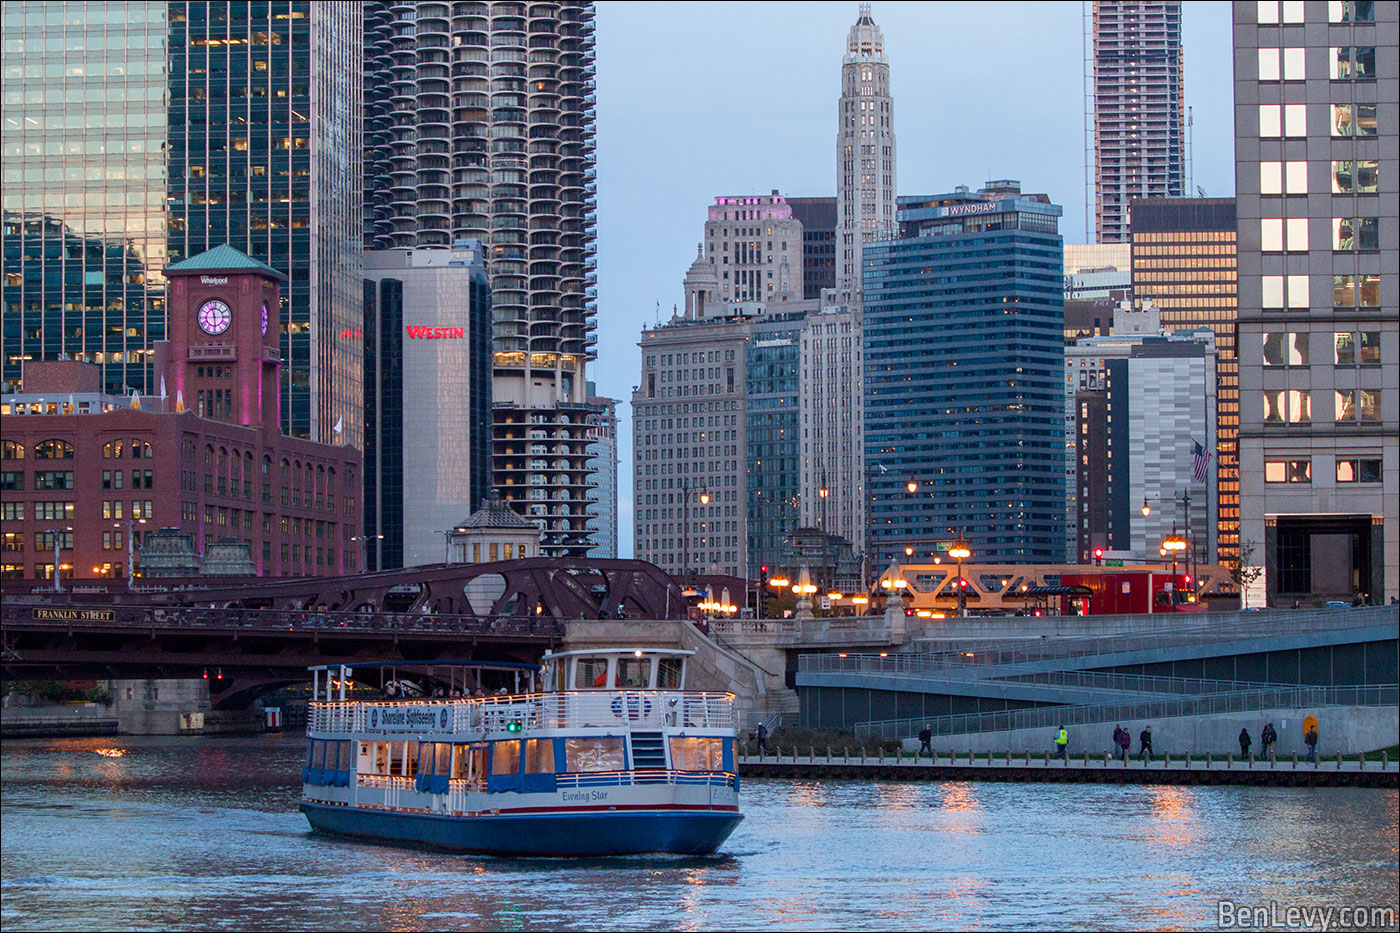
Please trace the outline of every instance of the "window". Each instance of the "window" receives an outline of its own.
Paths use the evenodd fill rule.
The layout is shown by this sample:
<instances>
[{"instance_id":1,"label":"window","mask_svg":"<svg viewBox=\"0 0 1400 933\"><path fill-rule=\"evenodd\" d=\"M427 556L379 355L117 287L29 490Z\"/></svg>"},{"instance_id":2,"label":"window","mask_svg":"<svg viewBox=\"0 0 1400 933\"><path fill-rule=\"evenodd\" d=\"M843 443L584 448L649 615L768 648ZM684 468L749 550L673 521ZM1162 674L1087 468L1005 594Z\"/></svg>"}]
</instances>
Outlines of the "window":
<instances>
[{"instance_id":1,"label":"window","mask_svg":"<svg viewBox=\"0 0 1400 933\"><path fill-rule=\"evenodd\" d=\"M1269 48L1258 49L1259 80L1264 81L1276 81L1281 79L1291 81L1304 80L1304 49L1300 47L1283 49Z\"/></svg>"},{"instance_id":2,"label":"window","mask_svg":"<svg viewBox=\"0 0 1400 933\"><path fill-rule=\"evenodd\" d=\"M1329 0L1329 23L1364 22L1375 22L1375 5L1374 0Z\"/></svg>"},{"instance_id":3,"label":"window","mask_svg":"<svg viewBox=\"0 0 1400 933\"><path fill-rule=\"evenodd\" d=\"M1308 222L1307 218L1262 218L1261 223L1261 251L1266 252L1281 252L1285 250L1292 252L1307 252Z\"/></svg>"},{"instance_id":4,"label":"window","mask_svg":"<svg viewBox=\"0 0 1400 933\"><path fill-rule=\"evenodd\" d=\"M24 520L25 514L25 503L21 502L5 502L0 504L0 520L10 521L15 520Z\"/></svg>"},{"instance_id":5,"label":"window","mask_svg":"<svg viewBox=\"0 0 1400 933\"><path fill-rule=\"evenodd\" d=\"M1379 307L1379 297L1380 293L1379 274L1364 274L1359 276L1347 275L1333 275L1334 307Z\"/></svg>"},{"instance_id":6,"label":"window","mask_svg":"<svg viewBox=\"0 0 1400 933\"><path fill-rule=\"evenodd\" d=\"M1276 332L1263 334L1263 361L1265 366L1307 366L1309 361L1307 335L1300 333Z\"/></svg>"},{"instance_id":7,"label":"window","mask_svg":"<svg viewBox=\"0 0 1400 933\"><path fill-rule=\"evenodd\" d=\"M1332 162L1332 194L1366 193L1378 193L1378 160L1368 160L1337 160Z\"/></svg>"},{"instance_id":8,"label":"window","mask_svg":"<svg viewBox=\"0 0 1400 933\"><path fill-rule=\"evenodd\" d=\"M1380 402L1380 394L1379 390L1357 389L1335 390L1335 421L1340 423L1357 421L1372 422L1381 421Z\"/></svg>"},{"instance_id":9,"label":"window","mask_svg":"<svg viewBox=\"0 0 1400 933\"><path fill-rule=\"evenodd\" d=\"M723 771L723 739L704 737L673 737L669 739L672 769L680 771Z\"/></svg>"},{"instance_id":10,"label":"window","mask_svg":"<svg viewBox=\"0 0 1400 933\"><path fill-rule=\"evenodd\" d=\"M36 551L53 551L55 544L55 534L51 531L40 531L35 533L34 539ZM70 529L58 532L58 543L61 550L73 550L73 533Z\"/></svg>"},{"instance_id":11,"label":"window","mask_svg":"<svg viewBox=\"0 0 1400 933\"><path fill-rule=\"evenodd\" d=\"M1334 337L1335 341L1335 365L1353 365L1357 362L1356 353L1356 335L1352 333L1336 333Z\"/></svg>"},{"instance_id":12,"label":"window","mask_svg":"<svg viewBox=\"0 0 1400 933\"><path fill-rule=\"evenodd\" d=\"M521 740L506 740L492 743L490 774L494 776L518 774L520 770L521 756Z\"/></svg>"},{"instance_id":13,"label":"window","mask_svg":"<svg viewBox=\"0 0 1400 933\"><path fill-rule=\"evenodd\" d=\"M74 503L70 501L40 501L34 503L35 511L34 520L72 520L74 516Z\"/></svg>"},{"instance_id":14,"label":"window","mask_svg":"<svg viewBox=\"0 0 1400 933\"><path fill-rule=\"evenodd\" d=\"M606 681L608 660L599 656L598 658L579 658L576 663L576 677L574 685L575 689L582 689L592 687L607 687Z\"/></svg>"},{"instance_id":15,"label":"window","mask_svg":"<svg viewBox=\"0 0 1400 933\"><path fill-rule=\"evenodd\" d=\"M681 684L682 670L682 661L678 658L658 658L657 689L679 689Z\"/></svg>"},{"instance_id":16,"label":"window","mask_svg":"<svg viewBox=\"0 0 1400 933\"><path fill-rule=\"evenodd\" d=\"M1270 390L1264 392L1264 422L1269 423L1306 423L1311 421L1310 394L1309 390Z\"/></svg>"},{"instance_id":17,"label":"window","mask_svg":"<svg viewBox=\"0 0 1400 933\"><path fill-rule=\"evenodd\" d=\"M122 458L124 446L124 441L118 439L104 444L103 448L102 457L106 459Z\"/></svg>"},{"instance_id":18,"label":"window","mask_svg":"<svg viewBox=\"0 0 1400 933\"><path fill-rule=\"evenodd\" d=\"M1310 460L1271 460L1265 462L1265 483L1310 483Z\"/></svg>"},{"instance_id":19,"label":"window","mask_svg":"<svg viewBox=\"0 0 1400 933\"><path fill-rule=\"evenodd\" d=\"M1344 459L1339 458L1336 462L1336 483L1381 483L1381 459L1364 458Z\"/></svg>"},{"instance_id":20,"label":"window","mask_svg":"<svg viewBox=\"0 0 1400 933\"><path fill-rule=\"evenodd\" d=\"M623 739L619 737L593 737L589 738L565 738L566 768L568 772L594 772L623 770L625 766Z\"/></svg>"},{"instance_id":21,"label":"window","mask_svg":"<svg viewBox=\"0 0 1400 933\"><path fill-rule=\"evenodd\" d=\"M34 474L34 490L66 490L74 488L74 471L39 471Z\"/></svg>"},{"instance_id":22,"label":"window","mask_svg":"<svg viewBox=\"0 0 1400 933\"><path fill-rule=\"evenodd\" d=\"M24 487L23 483L24 475L22 471L4 471L0 473L0 490L9 491L22 491Z\"/></svg>"},{"instance_id":23,"label":"window","mask_svg":"<svg viewBox=\"0 0 1400 933\"><path fill-rule=\"evenodd\" d=\"M1334 251L1374 251L1379 249L1379 218L1367 217L1363 218L1332 218L1332 247Z\"/></svg>"},{"instance_id":24,"label":"window","mask_svg":"<svg viewBox=\"0 0 1400 933\"><path fill-rule=\"evenodd\" d=\"M554 750L554 739L532 739L525 742L525 773L555 773Z\"/></svg>"},{"instance_id":25,"label":"window","mask_svg":"<svg viewBox=\"0 0 1400 933\"><path fill-rule=\"evenodd\" d=\"M1331 104L1332 120L1332 128L1331 133L1333 137L1359 136L1363 137L1376 136L1378 131L1377 114L1377 105L1363 103Z\"/></svg>"},{"instance_id":26,"label":"window","mask_svg":"<svg viewBox=\"0 0 1400 933\"><path fill-rule=\"evenodd\" d=\"M15 459L24 459L25 453L25 449L23 445L13 440L4 440L0 442L0 459L8 460Z\"/></svg>"},{"instance_id":27,"label":"window","mask_svg":"<svg viewBox=\"0 0 1400 933\"><path fill-rule=\"evenodd\" d=\"M36 459L74 459L74 448L72 444L66 441L58 439L51 439L38 442L35 446L34 455Z\"/></svg>"},{"instance_id":28,"label":"window","mask_svg":"<svg viewBox=\"0 0 1400 933\"><path fill-rule=\"evenodd\" d=\"M1334 47L1329 50L1329 77L1334 80L1348 80L1371 81L1377 78L1375 52L1375 47L1338 48Z\"/></svg>"}]
</instances>

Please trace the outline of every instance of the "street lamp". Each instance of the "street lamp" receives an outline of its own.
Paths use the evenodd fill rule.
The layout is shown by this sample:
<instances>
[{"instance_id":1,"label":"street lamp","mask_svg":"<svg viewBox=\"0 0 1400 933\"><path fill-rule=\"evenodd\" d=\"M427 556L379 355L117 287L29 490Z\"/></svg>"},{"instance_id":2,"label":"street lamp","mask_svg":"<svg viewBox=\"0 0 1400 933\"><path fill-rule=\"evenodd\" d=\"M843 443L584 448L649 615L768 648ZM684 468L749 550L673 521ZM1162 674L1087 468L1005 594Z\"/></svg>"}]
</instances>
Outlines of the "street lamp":
<instances>
[{"instance_id":1,"label":"street lamp","mask_svg":"<svg viewBox=\"0 0 1400 933\"><path fill-rule=\"evenodd\" d=\"M368 570L367 566L366 543L369 540L382 540L385 536L382 534L363 536L361 535L351 536L350 540L359 543L360 564L358 568L360 572L364 572Z\"/></svg>"},{"instance_id":2,"label":"street lamp","mask_svg":"<svg viewBox=\"0 0 1400 933\"><path fill-rule=\"evenodd\" d=\"M59 593L64 592L61 581L61 573L62 565L60 557L60 550L64 533L72 531L72 526L53 527L45 530L52 536L54 555L54 570L53 574L54 592Z\"/></svg>"},{"instance_id":3,"label":"street lamp","mask_svg":"<svg viewBox=\"0 0 1400 933\"><path fill-rule=\"evenodd\" d=\"M958 616L963 619L966 615L965 608L965 585L962 575L962 561L972 555L960 531L958 537L952 548L948 552L949 556L956 558L958 562L957 571L957 598Z\"/></svg>"},{"instance_id":4,"label":"street lamp","mask_svg":"<svg viewBox=\"0 0 1400 933\"><path fill-rule=\"evenodd\" d=\"M1172 532L1163 542L1162 549L1170 553L1172 561L1172 587L1169 599L1172 613L1177 611L1176 593L1177 579L1177 562L1178 556L1187 546L1187 542L1178 535L1174 524Z\"/></svg>"},{"instance_id":5,"label":"street lamp","mask_svg":"<svg viewBox=\"0 0 1400 933\"><path fill-rule=\"evenodd\" d=\"M688 479L682 479L682 495L683 515L682 519L683 559L684 569L693 579L694 575L690 563L690 546L689 503L692 490L697 492L701 505L707 505L710 500L710 494L703 486L692 488L689 483Z\"/></svg>"},{"instance_id":6,"label":"street lamp","mask_svg":"<svg viewBox=\"0 0 1400 933\"><path fill-rule=\"evenodd\" d=\"M125 522L127 533L127 584L130 589L134 584L134 524L146 524L146 519L130 519ZM112 527L117 528L122 527L122 523L116 522Z\"/></svg>"}]
</instances>

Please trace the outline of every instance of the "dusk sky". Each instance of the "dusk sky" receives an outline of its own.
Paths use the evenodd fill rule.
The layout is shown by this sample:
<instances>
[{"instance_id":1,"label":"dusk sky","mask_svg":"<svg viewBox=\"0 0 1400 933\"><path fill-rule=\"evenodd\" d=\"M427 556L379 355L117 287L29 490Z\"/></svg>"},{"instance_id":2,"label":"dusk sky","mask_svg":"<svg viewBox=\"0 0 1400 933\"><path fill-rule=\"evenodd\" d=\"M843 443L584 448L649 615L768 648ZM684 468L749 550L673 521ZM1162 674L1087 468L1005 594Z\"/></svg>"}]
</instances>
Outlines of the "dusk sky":
<instances>
[{"instance_id":1,"label":"dusk sky","mask_svg":"<svg viewBox=\"0 0 1400 933\"><path fill-rule=\"evenodd\" d=\"M633 548L630 396L640 374L639 331L682 302L681 281L701 238L706 206L718 195L768 194L773 188L788 196L834 196L836 111L845 38L859 11L857 2L643 3L603 0L597 4L598 194L598 361L590 371L601 395L620 399L619 555L631 556ZM1082 7L1080 3L945 3L875 2L871 13L885 35L894 102L899 195L937 193L1001 178L1020 179L1025 191L1044 192L1065 209L1060 229L1067 242L1089 242L1085 235L1085 162ZM1234 195L1230 7L1226 1L1184 3L1185 97L1193 112L1194 183L1212 196Z\"/></svg>"}]
</instances>

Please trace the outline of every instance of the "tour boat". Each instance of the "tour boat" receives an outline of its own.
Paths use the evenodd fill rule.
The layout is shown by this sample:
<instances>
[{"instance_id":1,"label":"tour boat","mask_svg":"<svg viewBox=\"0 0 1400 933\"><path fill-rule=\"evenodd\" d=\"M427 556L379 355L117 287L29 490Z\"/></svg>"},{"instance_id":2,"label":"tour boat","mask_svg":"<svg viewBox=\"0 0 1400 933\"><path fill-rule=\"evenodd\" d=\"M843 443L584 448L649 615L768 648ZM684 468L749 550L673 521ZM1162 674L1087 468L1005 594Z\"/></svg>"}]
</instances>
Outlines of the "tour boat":
<instances>
[{"instance_id":1,"label":"tour boat","mask_svg":"<svg viewBox=\"0 0 1400 933\"><path fill-rule=\"evenodd\" d=\"M359 700L345 698L353 671L346 665L313 668L314 699L309 710L301 808L314 830L347 836L490 854L591 856L656 852L694 854L714 853L740 822L735 754L736 722L733 694L684 690L689 650L607 649L547 653L538 667L530 665L525 690L506 695L456 697L455 680L445 696ZM415 684L426 693L443 693L421 681ZM400 685L406 663L394 662ZM537 670L542 689L534 690Z\"/></svg>"}]
</instances>

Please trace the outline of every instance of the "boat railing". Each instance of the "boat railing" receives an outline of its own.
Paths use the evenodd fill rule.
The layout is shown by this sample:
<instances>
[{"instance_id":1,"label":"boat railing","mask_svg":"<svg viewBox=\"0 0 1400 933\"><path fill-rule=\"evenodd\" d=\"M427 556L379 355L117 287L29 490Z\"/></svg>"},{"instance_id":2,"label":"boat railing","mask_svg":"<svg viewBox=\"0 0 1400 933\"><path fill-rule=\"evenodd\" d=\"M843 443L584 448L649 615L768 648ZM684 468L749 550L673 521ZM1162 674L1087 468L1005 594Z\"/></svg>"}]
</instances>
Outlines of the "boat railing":
<instances>
[{"instance_id":1,"label":"boat railing","mask_svg":"<svg viewBox=\"0 0 1400 933\"><path fill-rule=\"evenodd\" d=\"M416 790L416 778L397 775L358 774L357 778L359 786L398 790Z\"/></svg>"},{"instance_id":2,"label":"boat railing","mask_svg":"<svg viewBox=\"0 0 1400 933\"><path fill-rule=\"evenodd\" d=\"M585 789L602 787L655 785L659 784L705 786L733 786L735 777L731 772L701 772L666 770L649 770L568 773L556 775L557 787L561 789Z\"/></svg>"},{"instance_id":3,"label":"boat railing","mask_svg":"<svg viewBox=\"0 0 1400 933\"><path fill-rule=\"evenodd\" d=\"M530 729L610 728L624 725L633 728L655 728L738 729L732 694L714 692L615 690L607 691L582 691L478 698L324 702L310 703L307 731L319 733L460 733L508 731L513 724Z\"/></svg>"}]
</instances>

